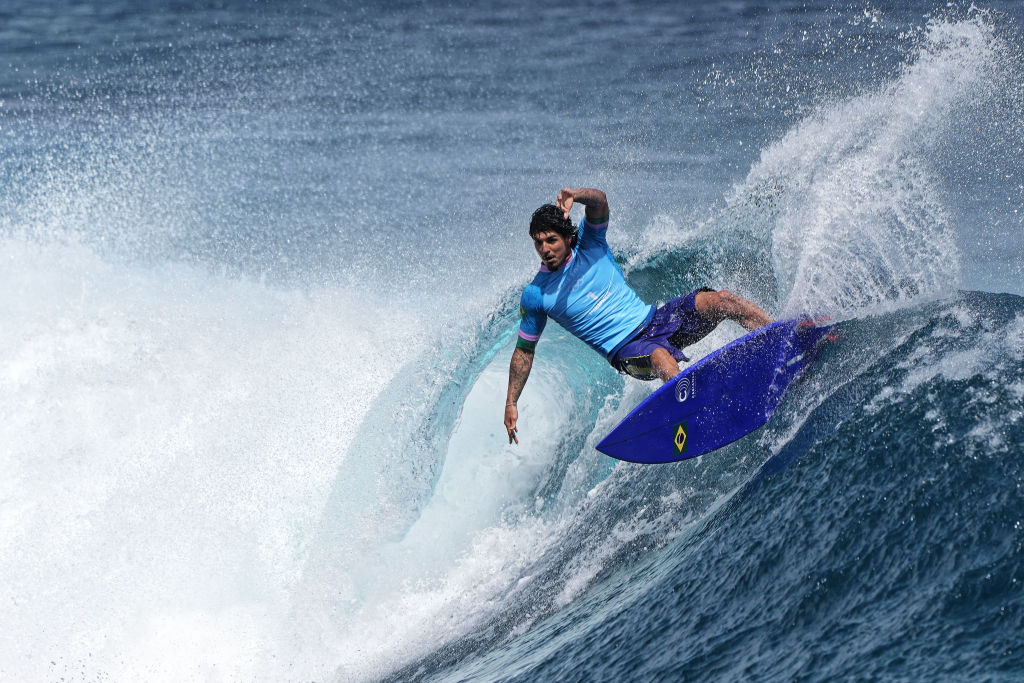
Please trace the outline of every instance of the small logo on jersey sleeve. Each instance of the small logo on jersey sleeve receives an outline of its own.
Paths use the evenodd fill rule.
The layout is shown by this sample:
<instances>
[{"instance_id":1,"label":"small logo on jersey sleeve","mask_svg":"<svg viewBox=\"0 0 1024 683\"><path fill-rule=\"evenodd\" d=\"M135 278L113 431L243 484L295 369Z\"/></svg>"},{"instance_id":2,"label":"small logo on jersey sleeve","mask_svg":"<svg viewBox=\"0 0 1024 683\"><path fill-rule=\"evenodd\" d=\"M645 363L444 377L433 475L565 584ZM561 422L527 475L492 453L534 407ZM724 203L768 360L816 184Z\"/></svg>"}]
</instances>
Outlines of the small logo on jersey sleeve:
<instances>
[{"instance_id":1,"label":"small logo on jersey sleeve","mask_svg":"<svg viewBox=\"0 0 1024 683\"><path fill-rule=\"evenodd\" d=\"M521 305L520 308L520 312L521 318L525 318L526 316L526 312L525 307Z\"/></svg>"}]
</instances>

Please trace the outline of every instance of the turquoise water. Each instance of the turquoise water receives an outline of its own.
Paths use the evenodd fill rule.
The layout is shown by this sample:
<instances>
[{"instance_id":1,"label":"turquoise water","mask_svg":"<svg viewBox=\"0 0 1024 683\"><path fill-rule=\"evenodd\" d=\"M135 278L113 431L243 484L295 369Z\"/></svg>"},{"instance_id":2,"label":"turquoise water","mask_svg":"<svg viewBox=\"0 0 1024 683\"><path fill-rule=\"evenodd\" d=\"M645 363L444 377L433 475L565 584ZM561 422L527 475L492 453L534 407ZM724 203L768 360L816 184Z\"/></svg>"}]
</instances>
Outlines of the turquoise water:
<instances>
[{"instance_id":1,"label":"turquoise water","mask_svg":"<svg viewBox=\"0 0 1024 683\"><path fill-rule=\"evenodd\" d=\"M1020 5L893 7L748 3L471 6L403 2L385 7L231 4L13 3L0 12L0 260L0 576L0 676L14 680L335 680L1019 678L1023 668L1021 448L1024 441L1024 188ZM501 419L520 292L537 268L525 222L565 184L606 189L613 209L609 239L631 284L651 304L704 284L743 293L780 317L808 311L832 316L842 335L761 432L680 466L644 467L603 458L592 446L654 387L621 377L584 345L549 325L520 406L521 445L507 446ZM726 324L688 353L698 359L743 332Z\"/></svg>"}]
</instances>

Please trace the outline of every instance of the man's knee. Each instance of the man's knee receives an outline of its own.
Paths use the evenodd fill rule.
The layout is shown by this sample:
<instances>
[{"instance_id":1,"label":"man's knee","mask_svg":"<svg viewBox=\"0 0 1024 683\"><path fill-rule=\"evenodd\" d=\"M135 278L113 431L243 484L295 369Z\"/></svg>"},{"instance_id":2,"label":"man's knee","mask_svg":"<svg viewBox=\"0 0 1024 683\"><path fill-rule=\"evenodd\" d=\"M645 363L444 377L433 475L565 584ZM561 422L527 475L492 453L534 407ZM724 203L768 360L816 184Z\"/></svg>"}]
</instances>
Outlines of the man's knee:
<instances>
[{"instance_id":1,"label":"man's knee","mask_svg":"<svg viewBox=\"0 0 1024 683\"><path fill-rule=\"evenodd\" d=\"M695 307L698 312L706 318L719 321L725 318L728 298L733 294L727 290L720 291L703 291L698 293L695 298Z\"/></svg>"},{"instance_id":2,"label":"man's knee","mask_svg":"<svg viewBox=\"0 0 1024 683\"><path fill-rule=\"evenodd\" d=\"M772 318L754 303L728 290L723 289L717 292L701 292L695 299L695 307L702 316L716 325L724 320L729 319L737 322L749 330L756 329L771 322Z\"/></svg>"},{"instance_id":3,"label":"man's knee","mask_svg":"<svg viewBox=\"0 0 1024 683\"><path fill-rule=\"evenodd\" d=\"M746 300L727 289L716 291L700 292L695 299L695 307L704 317L717 322L743 314Z\"/></svg>"},{"instance_id":4,"label":"man's knee","mask_svg":"<svg viewBox=\"0 0 1024 683\"><path fill-rule=\"evenodd\" d=\"M727 315L732 315L741 313L748 302L743 298L728 290L722 290L718 291L719 299L719 306L725 311Z\"/></svg>"}]
</instances>

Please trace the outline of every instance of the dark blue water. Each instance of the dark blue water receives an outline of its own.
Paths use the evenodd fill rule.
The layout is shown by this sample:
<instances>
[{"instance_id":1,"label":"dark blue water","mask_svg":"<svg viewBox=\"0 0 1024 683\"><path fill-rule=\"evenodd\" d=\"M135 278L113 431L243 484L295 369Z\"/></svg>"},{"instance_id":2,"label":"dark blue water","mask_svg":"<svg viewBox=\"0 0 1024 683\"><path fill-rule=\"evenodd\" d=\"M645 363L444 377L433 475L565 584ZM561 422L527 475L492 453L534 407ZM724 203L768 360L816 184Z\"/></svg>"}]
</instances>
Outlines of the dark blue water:
<instances>
[{"instance_id":1,"label":"dark blue water","mask_svg":"<svg viewBox=\"0 0 1024 683\"><path fill-rule=\"evenodd\" d=\"M0 13L0 542L0 677L21 680L703 679L1018 679L1024 671L1022 448L1024 441L1024 189L1021 7L1016 3L805 6L800 3L446 5L402 2L383 7L233 3L156 4L8 3ZM519 293L537 266L525 229L529 214L564 185L602 187L612 203L611 242L633 287L652 304L705 284L746 294L780 317L807 311L833 316L842 335L764 429L716 453L676 466L643 467L605 459L592 446L653 387L618 376L600 357L558 329L547 330L521 404L521 445L507 446L501 420ZM699 358L742 332L724 325L689 354Z\"/></svg>"}]
</instances>

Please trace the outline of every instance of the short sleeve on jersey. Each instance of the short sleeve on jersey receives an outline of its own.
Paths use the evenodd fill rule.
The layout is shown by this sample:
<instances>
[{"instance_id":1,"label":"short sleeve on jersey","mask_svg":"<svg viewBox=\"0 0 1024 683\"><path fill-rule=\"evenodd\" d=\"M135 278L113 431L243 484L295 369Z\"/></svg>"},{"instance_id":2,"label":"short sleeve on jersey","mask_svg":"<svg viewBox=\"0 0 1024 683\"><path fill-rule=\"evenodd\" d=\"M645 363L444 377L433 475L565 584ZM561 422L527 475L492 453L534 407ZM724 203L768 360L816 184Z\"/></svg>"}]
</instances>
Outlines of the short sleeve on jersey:
<instances>
[{"instance_id":1,"label":"short sleeve on jersey","mask_svg":"<svg viewBox=\"0 0 1024 683\"><path fill-rule=\"evenodd\" d=\"M529 351L533 350L546 324L547 316L543 309L542 295L538 286L531 284L525 288L522 295L520 308L521 318L517 343L516 347Z\"/></svg>"},{"instance_id":2,"label":"short sleeve on jersey","mask_svg":"<svg viewBox=\"0 0 1024 683\"><path fill-rule=\"evenodd\" d=\"M585 248L591 244L598 244L604 247L608 246L606 237L609 220L607 216L598 223L591 224L584 218L580 224L580 248Z\"/></svg>"}]
</instances>

